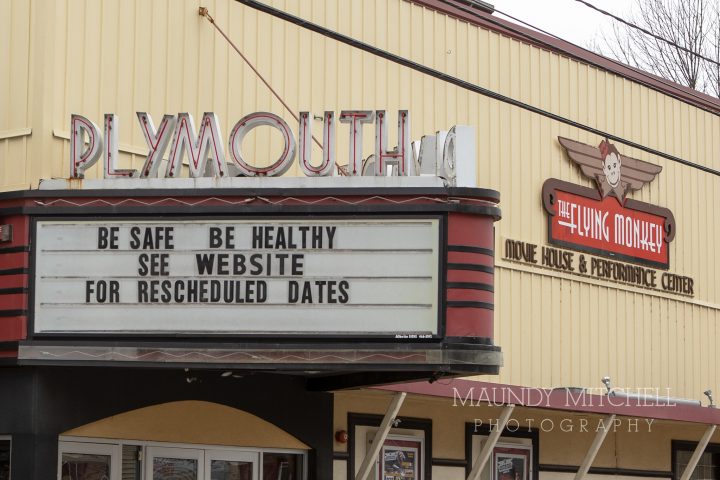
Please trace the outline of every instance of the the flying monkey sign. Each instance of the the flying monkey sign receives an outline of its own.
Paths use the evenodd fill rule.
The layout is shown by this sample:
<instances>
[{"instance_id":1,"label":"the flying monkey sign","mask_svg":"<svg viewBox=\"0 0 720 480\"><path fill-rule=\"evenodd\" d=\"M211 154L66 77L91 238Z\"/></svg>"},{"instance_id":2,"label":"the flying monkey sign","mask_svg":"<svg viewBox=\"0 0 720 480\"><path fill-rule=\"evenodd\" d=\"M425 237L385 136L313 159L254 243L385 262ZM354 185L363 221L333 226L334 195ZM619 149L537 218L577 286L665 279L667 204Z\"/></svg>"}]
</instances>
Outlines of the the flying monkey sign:
<instances>
[{"instance_id":1,"label":"the flying monkey sign","mask_svg":"<svg viewBox=\"0 0 720 480\"><path fill-rule=\"evenodd\" d=\"M671 210L625 197L630 191L642 188L653 180L663 167L620 154L615 146L604 140L596 147L558 136L559 142L566 150L570 159L577 164L583 174L596 181L597 189L589 188L555 179L547 179L543 186L543 204L549 215L548 235L550 243L570 248L661 268L669 268L669 245L675 235L675 220Z\"/></svg>"}]
</instances>

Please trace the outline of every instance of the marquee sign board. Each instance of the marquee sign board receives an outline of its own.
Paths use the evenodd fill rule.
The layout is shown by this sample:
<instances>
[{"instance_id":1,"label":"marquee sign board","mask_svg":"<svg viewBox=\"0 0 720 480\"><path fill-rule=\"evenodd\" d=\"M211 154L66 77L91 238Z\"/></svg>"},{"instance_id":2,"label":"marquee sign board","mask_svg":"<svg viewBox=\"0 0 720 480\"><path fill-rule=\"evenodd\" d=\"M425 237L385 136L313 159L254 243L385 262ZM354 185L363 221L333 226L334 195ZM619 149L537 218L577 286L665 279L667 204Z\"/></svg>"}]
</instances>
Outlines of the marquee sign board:
<instances>
[{"instance_id":1,"label":"marquee sign board","mask_svg":"<svg viewBox=\"0 0 720 480\"><path fill-rule=\"evenodd\" d=\"M34 330L36 334L185 334L197 336L237 335L432 338L438 336L440 218L415 218L323 219L266 218L241 220L196 218L169 221L125 220L36 220L35 241Z\"/></svg>"},{"instance_id":2,"label":"marquee sign board","mask_svg":"<svg viewBox=\"0 0 720 480\"><path fill-rule=\"evenodd\" d=\"M675 221L671 210L625 197L629 191L639 189L653 180L661 170L659 166L621 155L613 144L603 140L597 148L559 136L560 143L566 150L570 159L578 165L582 173L596 181L597 189L589 188L555 179L548 179L543 186L543 204L548 214L548 235L550 243L565 247L664 269L669 268L669 245L675 235Z\"/></svg>"}]
</instances>

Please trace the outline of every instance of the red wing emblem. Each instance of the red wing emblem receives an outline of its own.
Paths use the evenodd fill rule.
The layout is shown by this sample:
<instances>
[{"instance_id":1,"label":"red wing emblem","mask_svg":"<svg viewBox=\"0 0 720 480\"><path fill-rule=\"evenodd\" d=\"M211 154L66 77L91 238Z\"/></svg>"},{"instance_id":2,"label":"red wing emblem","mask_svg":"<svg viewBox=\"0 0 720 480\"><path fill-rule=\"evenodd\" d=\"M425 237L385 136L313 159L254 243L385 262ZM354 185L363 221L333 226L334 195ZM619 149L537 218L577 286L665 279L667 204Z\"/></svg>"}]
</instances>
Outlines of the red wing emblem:
<instances>
[{"instance_id":1,"label":"red wing emblem","mask_svg":"<svg viewBox=\"0 0 720 480\"><path fill-rule=\"evenodd\" d=\"M611 194L617 198L622 206L625 201L625 197L628 192L640 189L646 184L652 181L663 167L620 154L616 147L605 139L596 147L563 137L558 137L559 142L566 150L569 156L580 168L584 175L595 180L602 199Z\"/></svg>"}]
</instances>

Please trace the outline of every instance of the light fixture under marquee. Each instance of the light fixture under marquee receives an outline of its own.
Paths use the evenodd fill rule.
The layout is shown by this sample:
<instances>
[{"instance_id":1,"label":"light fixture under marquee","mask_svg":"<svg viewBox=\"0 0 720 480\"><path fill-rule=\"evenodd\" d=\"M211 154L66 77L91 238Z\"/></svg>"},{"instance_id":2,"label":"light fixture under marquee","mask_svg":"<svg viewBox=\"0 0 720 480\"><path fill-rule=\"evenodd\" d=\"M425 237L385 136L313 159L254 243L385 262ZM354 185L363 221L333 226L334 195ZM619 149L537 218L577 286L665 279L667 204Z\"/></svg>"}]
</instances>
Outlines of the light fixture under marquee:
<instances>
[{"instance_id":1,"label":"light fixture under marquee","mask_svg":"<svg viewBox=\"0 0 720 480\"><path fill-rule=\"evenodd\" d=\"M0 225L0 242L11 242L13 238L12 237L12 225L10 224L4 224Z\"/></svg>"}]
</instances>

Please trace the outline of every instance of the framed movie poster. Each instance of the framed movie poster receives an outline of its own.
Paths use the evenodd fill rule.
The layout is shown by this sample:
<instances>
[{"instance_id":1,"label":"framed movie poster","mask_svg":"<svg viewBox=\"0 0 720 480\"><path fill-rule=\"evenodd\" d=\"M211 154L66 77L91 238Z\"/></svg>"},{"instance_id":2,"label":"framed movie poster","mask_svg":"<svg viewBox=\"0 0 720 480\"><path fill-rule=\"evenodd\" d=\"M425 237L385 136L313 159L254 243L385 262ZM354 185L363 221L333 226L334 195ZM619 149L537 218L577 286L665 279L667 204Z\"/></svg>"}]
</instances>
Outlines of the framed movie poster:
<instances>
[{"instance_id":1,"label":"framed movie poster","mask_svg":"<svg viewBox=\"0 0 720 480\"><path fill-rule=\"evenodd\" d=\"M422 480L422 460L423 440L420 438L397 436L390 435L385 441L381 449L379 456L379 480Z\"/></svg>"},{"instance_id":2,"label":"framed movie poster","mask_svg":"<svg viewBox=\"0 0 720 480\"><path fill-rule=\"evenodd\" d=\"M493 480L528 480L531 478L532 452L532 447L518 444L497 444L493 451Z\"/></svg>"}]
</instances>

